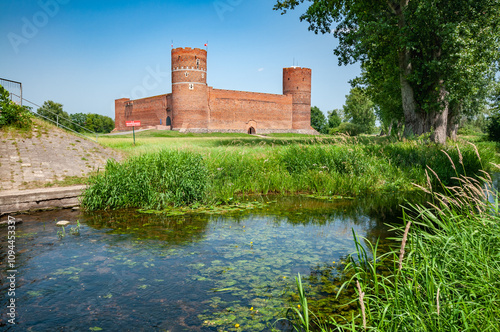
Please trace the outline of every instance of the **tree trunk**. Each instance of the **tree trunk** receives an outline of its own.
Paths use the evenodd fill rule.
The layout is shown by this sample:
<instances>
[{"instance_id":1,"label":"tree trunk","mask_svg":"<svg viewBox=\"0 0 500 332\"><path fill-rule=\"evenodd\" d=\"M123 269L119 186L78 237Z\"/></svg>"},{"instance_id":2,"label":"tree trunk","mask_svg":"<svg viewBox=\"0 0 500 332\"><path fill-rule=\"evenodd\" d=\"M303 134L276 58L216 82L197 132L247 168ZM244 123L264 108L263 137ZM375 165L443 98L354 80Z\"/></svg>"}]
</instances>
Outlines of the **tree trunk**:
<instances>
[{"instance_id":1,"label":"tree trunk","mask_svg":"<svg viewBox=\"0 0 500 332\"><path fill-rule=\"evenodd\" d=\"M390 136L391 136L393 126L394 120L391 119L391 121L388 127L388 131L387 135Z\"/></svg>"},{"instance_id":2,"label":"tree trunk","mask_svg":"<svg viewBox=\"0 0 500 332\"><path fill-rule=\"evenodd\" d=\"M446 143L447 131L448 109L448 105L440 112L432 112L430 119L429 119L431 123L431 127L433 130L431 137L431 140L435 142L435 143L444 144Z\"/></svg>"},{"instance_id":3,"label":"tree trunk","mask_svg":"<svg viewBox=\"0 0 500 332\"><path fill-rule=\"evenodd\" d=\"M400 56L400 71L401 69L400 77L402 104L405 121L405 135L410 135L414 134L419 135L421 131L419 127L419 120L416 113L416 104L414 96L414 91L407 79L408 72L411 72L411 65L408 60L409 56L405 53L409 53L405 50Z\"/></svg>"},{"instance_id":4,"label":"tree trunk","mask_svg":"<svg viewBox=\"0 0 500 332\"><path fill-rule=\"evenodd\" d=\"M458 129L459 125L459 121L461 110L461 105L456 103L454 104L449 106L448 118L447 125L447 137L448 137L455 141L457 138Z\"/></svg>"},{"instance_id":5,"label":"tree trunk","mask_svg":"<svg viewBox=\"0 0 500 332\"><path fill-rule=\"evenodd\" d=\"M445 88L444 83L441 79L439 82L439 86L440 91L439 96L439 100L442 106L442 110L440 112L439 110L431 113L429 118L431 127L433 131L431 137L434 142L441 144L445 144L447 135L449 108L449 103L446 99L446 96L448 93Z\"/></svg>"},{"instance_id":6,"label":"tree trunk","mask_svg":"<svg viewBox=\"0 0 500 332\"><path fill-rule=\"evenodd\" d=\"M401 88L402 104L405 121L404 136L419 135L423 133L422 121L417 113L417 105L415 100L414 91L407 78L412 73L411 57L410 50L404 47L399 51L400 82ZM401 0L399 3L389 2L390 7L398 18L398 26L401 31L406 27L406 20L404 14L404 9L408 4L408 0Z\"/></svg>"},{"instance_id":7,"label":"tree trunk","mask_svg":"<svg viewBox=\"0 0 500 332\"><path fill-rule=\"evenodd\" d=\"M446 140L448 116L448 104L446 100L446 96L447 92L442 81L439 82L440 89L439 100L443 106L442 110L438 110L428 113L423 111L419 108L415 99L414 90L408 79L413 70L411 60L411 51L402 44L399 53L399 59L400 79L402 102L405 124L404 135L409 136L414 135L418 136L432 131L431 139L437 143L444 144ZM390 7L398 18L398 26L401 31L407 26L404 11L408 4L409 0L400 0L399 3L387 1ZM434 55L436 59L440 59L441 49L439 48Z\"/></svg>"}]
</instances>

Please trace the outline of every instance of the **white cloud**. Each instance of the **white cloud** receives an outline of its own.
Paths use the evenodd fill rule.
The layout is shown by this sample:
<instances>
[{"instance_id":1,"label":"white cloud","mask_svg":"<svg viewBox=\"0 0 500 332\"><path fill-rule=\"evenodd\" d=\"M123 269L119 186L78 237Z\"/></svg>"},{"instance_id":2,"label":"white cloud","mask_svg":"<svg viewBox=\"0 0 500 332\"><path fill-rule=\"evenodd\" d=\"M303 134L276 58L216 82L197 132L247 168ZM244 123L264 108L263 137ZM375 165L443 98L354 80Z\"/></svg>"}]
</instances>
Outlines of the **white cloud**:
<instances>
[{"instance_id":1,"label":"white cloud","mask_svg":"<svg viewBox=\"0 0 500 332\"><path fill-rule=\"evenodd\" d=\"M264 68L259 68L258 71L260 72L264 71Z\"/></svg>"}]
</instances>

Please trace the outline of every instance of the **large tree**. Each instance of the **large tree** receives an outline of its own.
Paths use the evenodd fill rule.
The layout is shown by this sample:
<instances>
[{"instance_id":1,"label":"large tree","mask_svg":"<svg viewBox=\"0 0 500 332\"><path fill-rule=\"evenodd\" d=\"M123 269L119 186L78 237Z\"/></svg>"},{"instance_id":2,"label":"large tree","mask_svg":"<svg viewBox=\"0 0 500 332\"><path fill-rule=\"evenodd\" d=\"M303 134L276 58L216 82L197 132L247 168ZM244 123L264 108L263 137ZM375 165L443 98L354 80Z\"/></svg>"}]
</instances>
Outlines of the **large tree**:
<instances>
[{"instance_id":1,"label":"large tree","mask_svg":"<svg viewBox=\"0 0 500 332\"><path fill-rule=\"evenodd\" d=\"M311 125L314 129L320 133L324 134L328 132L328 130L326 118L324 114L318 107L314 106L312 107L311 108Z\"/></svg>"},{"instance_id":2,"label":"large tree","mask_svg":"<svg viewBox=\"0 0 500 332\"><path fill-rule=\"evenodd\" d=\"M400 0L375 1L371 0L306 0L311 4L301 18L310 24L309 29L317 33L333 33L339 40L339 45L334 52L339 58L340 65L361 61L365 83L372 86L371 94L379 96L371 98L377 103L381 102L381 109L389 119L404 118L405 135L419 135L430 131L435 142L445 143L446 135L455 131L460 114L473 110L475 105L486 100L498 57L500 18L499 0L422 0L418 1ZM285 12L296 7L305 0L278 0L275 9ZM397 87L400 97L391 99L385 98L393 95ZM398 113L399 102L403 111Z\"/></svg>"},{"instance_id":3,"label":"large tree","mask_svg":"<svg viewBox=\"0 0 500 332\"><path fill-rule=\"evenodd\" d=\"M333 110L327 112L328 129L329 128L330 129L338 127L342 122L341 114L342 115L343 115L343 111L337 109L333 109Z\"/></svg>"},{"instance_id":4,"label":"large tree","mask_svg":"<svg viewBox=\"0 0 500 332\"><path fill-rule=\"evenodd\" d=\"M63 105L50 100L44 102L44 103L41 107L37 109L37 114L41 115L45 119L51 120L57 124L69 128L71 127L70 118L67 112L63 111Z\"/></svg>"},{"instance_id":5,"label":"large tree","mask_svg":"<svg viewBox=\"0 0 500 332\"><path fill-rule=\"evenodd\" d=\"M346 102L343 108L346 121L358 125L362 133L370 134L374 131L375 127L375 123L376 117L374 111L374 106L372 101L365 94L362 89L356 87L351 89L350 93L346 97Z\"/></svg>"}]
</instances>

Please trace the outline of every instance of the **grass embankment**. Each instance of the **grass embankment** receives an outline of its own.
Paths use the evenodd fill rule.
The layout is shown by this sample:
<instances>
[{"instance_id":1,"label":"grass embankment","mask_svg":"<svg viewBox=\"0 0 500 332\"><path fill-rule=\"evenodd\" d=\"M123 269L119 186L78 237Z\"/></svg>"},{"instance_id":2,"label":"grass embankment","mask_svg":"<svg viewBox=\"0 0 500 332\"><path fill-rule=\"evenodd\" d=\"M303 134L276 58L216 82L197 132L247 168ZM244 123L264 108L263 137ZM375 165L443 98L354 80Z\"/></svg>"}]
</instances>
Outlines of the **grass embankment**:
<instances>
[{"instance_id":1,"label":"grass embankment","mask_svg":"<svg viewBox=\"0 0 500 332\"><path fill-rule=\"evenodd\" d=\"M423 189L432 194L433 207L413 206L404 217L404 224L399 228L401 247L384 255L378 255L377 244L364 240L372 250L368 255L359 242L357 254L345 268L345 273L354 276L342 286L339 295L347 289L355 289L357 296L351 302L358 305L359 315L349 320L341 316L319 319L307 309L307 300L302 287L298 282L300 300L303 310L294 309L296 330L347 331L371 330L376 331L500 331L500 220L497 194L485 190L483 184L471 178L461 177L458 186L444 187L437 193L428 188ZM381 273L383 267L392 266L390 273ZM491 186L488 174L483 175Z\"/></svg>"},{"instance_id":2,"label":"grass embankment","mask_svg":"<svg viewBox=\"0 0 500 332\"><path fill-rule=\"evenodd\" d=\"M460 152L453 146L443 147L418 141L392 142L375 138L354 139L344 138L274 138L270 139L250 137L200 137L189 142L187 138L161 139L137 147L146 153L133 156L121 164L109 162L104 172L90 179L90 187L85 191L82 204L89 210L132 207L152 209L163 209L171 205L187 205L197 202L204 204L230 202L242 194L294 193L306 192L329 196L338 195L351 197L386 192L406 192L414 190L412 183L423 185L426 181L425 169L428 164L446 184L454 174L448 168L448 156L457 163L462 158L466 175L474 175L481 167L475 147L464 143L460 144ZM493 158L494 152L485 149L481 154L484 163ZM123 144L123 138L107 138L112 142ZM110 142L109 146L119 147ZM166 146L166 141L173 144Z\"/></svg>"}]
</instances>

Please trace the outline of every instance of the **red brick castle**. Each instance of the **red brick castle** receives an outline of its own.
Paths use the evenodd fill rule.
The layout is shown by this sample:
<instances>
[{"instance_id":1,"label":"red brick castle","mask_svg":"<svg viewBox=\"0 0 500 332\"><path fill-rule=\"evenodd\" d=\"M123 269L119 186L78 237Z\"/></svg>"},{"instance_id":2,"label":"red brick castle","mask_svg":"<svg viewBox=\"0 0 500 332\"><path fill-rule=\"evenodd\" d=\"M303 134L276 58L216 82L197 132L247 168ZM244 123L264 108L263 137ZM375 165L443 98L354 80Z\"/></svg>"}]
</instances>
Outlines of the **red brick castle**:
<instances>
[{"instance_id":1,"label":"red brick castle","mask_svg":"<svg viewBox=\"0 0 500 332\"><path fill-rule=\"evenodd\" d=\"M176 48L171 51L172 77L172 93L163 95L134 100L126 98L115 100L115 130L121 131L131 129L126 127L125 121L136 120L141 122L141 128L153 127L191 132L239 132L252 134L257 133L302 133L313 134L317 133L310 125L311 93L311 69L307 68L293 67L283 69L283 95L215 89L207 85L207 51L196 48Z\"/></svg>"}]
</instances>

